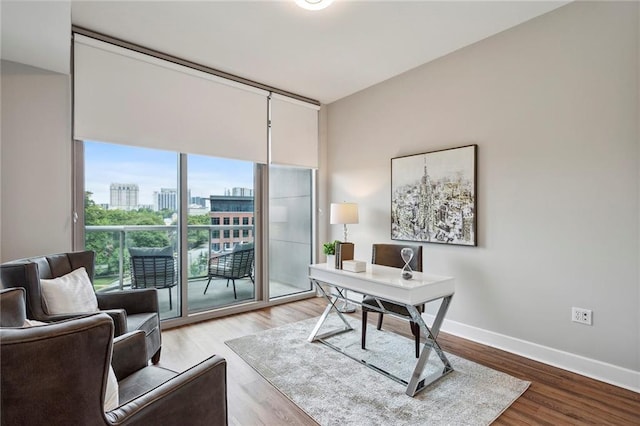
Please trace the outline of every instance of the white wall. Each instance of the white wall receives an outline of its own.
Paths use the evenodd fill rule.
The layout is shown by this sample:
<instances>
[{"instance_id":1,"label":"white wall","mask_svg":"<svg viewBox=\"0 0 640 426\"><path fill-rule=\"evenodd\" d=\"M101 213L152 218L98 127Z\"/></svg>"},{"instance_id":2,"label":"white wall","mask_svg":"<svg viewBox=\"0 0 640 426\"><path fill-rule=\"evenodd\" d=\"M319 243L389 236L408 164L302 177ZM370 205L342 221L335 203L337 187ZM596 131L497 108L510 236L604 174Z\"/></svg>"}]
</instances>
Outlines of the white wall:
<instances>
[{"instance_id":1,"label":"white wall","mask_svg":"<svg viewBox=\"0 0 640 426\"><path fill-rule=\"evenodd\" d=\"M3 0L0 4L1 23L0 28L0 53L3 60L29 65L65 74L70 73L70 54L71 2L67 0L43 1Z\"/></svg>"},{"instance_id":2,"label":"white wall","mask_svg":"<svg viewBox=\"0 0 640 426\"><path fill-rule=\"evenodd\" d=\"M71 247L71 183L72 176L70 90L70 76L2 60L1 86L2 90L1 109L2 113L0 181L2 198L0 204L0 228L2 232L0 262L30 256L69 251Z\"/></svg>"},{"instance_id":3,"label":"white wall","mask_svg":"<svg viewBox=\"0 0 640 426\"><path fill-rule=\"evenodd\" d=\"M444 329L628 387L640 390L640 307L638 265L639 207L638 168L638 5L634 2L576 2L327 106L330 201L349 200L360 204L360 223L349 227L357 258L369 261L372 242L390 242L390 158L475 143L478 147L478 248L424 244L424 263L426 270L457 277L456 292ZM571 306L593 309L593 327L570 322ZM332 237L340 237L340 229L331 227Z\"/></svg>"}]
</instances>

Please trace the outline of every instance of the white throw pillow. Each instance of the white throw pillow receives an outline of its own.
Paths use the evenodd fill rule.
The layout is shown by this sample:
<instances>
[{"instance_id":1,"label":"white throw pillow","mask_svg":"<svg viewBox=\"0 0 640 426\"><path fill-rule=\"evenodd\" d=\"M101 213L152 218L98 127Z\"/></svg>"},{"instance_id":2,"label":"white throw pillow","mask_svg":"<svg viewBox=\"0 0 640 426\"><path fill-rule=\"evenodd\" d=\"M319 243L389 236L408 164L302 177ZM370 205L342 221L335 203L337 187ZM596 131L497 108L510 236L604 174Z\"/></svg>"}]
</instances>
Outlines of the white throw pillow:
<instances>
[{"instance_id":1,"label":"white throw pillow","mask_svg":"<svg viewBox=\"0 0 640 426\"><path fill-rule=\"evenodd\" d=\"M82 313L99 312L97 300L92 284L84 267L81 267L63 276L53 279L40 279L44 309L51 315L57 314Z\"/></svg>"},{"instance_id":2,"label":"white throw pillow","mask_svg":"<svg viewBox=\"0 0 640 426\"><path fill-rule=\"evenodd\" d=\"M105 412L113 410L119 406L119 387L115 373L111 365L109 365L108 377L107 384L105 392L104 409ZM33 320L26 319L24 325L26 327L42 326L52 324Z\"/></svg>"},{"instance_id":3,"label":"white throw pillow","mask_svg":"<svg viewBox=\"0 0 640 426\"><path fill-rule=\"evenodd\" d=\"M119 388L116 376L114 370L110 364L109 369L106 391L105 390L104 410L105 412L113 410L119 406Z\"/></svg>"},{"instance_id":4,"label":"white throw pillow","mask_svg":"<svg viewBox=\"0 0 640 426\"><path fill-rule=\"evenodd\" d=\"M25 319L25 321L23 327L30 327L47 325L50 323L48 323L35 320Z\"/></svg>"}]
</instances>

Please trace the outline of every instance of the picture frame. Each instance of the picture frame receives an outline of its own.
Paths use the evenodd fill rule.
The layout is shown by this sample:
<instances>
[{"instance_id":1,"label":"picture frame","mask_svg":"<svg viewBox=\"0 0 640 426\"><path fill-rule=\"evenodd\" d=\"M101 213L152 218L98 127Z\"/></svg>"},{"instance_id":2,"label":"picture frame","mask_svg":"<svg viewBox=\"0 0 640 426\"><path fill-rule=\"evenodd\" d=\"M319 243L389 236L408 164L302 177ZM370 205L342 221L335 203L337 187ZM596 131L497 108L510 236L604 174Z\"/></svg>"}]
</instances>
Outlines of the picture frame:
<instances>
[{"instance_id":1,"label":"picture frame","mask_svg":"<svg viewBox=\"0 0 640 426\"><path fill-rule=\"evenodd\" d=\"M477 144L464 146L398 157L391 159L391 239L396 240L469 246L477 246Z\"/></svg>"}]
</instances>

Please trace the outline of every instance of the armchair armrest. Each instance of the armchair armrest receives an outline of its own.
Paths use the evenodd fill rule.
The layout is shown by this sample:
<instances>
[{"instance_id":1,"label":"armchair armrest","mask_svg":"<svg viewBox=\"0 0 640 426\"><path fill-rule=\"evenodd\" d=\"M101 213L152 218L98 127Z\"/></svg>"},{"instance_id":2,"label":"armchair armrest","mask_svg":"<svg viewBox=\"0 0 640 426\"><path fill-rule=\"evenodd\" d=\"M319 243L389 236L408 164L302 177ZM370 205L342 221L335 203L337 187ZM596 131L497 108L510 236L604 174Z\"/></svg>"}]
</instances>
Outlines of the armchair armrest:
<instances>
[{"instance_id":1,"label":"armchair armrest","mask_svg":"<svg viewBox=\"0 0 640 426\"><path fill-rule=\"evenodd\" d=\"M142 289L121 291L109 293L96 293L99 308L103 310L124 308L128 315L139 313L154 312L159 312L157 294L157 290L152 288Z\"/></svg>"},{"instance_id":2,"label":"armchair armrest","mask_svg":"<svg viewBox=\"0 0 640 426\"><path fill-rule=\"evenodd\" d=\"M26 319L25 291L24 288L18 288L20 287L0 290L0 327L23 327Z\"/></svg>"},{"instance_id":3,"label":"armchair armrest","mask_svg":"<svg viewBox=\"0 0 640 426\"><path fill-rule=\"evenodd\" d=\"M139 330L114 338L113 343L113 352L111 364L118 381L147 366L148 362L146 351L146 346L145 333Z\"/></svg>"},{"instance_id":4,"label":"armchair armrest","mask_svg":"<svg viewBox=\"0 0 640 426\"><path fill-rule=\"evenodd\" d=\"M226 381L226 362L224 358L215 355L130 402L116 409L105 414L110 423L115 424L141 425L160 424L164 426L201 425L226 425L228 420L227 412Z\"/></svg>"},{"instance_id":5,"label":"armchair armrest","mask_svg":"<svg viewBox=\"0 0 640 426\"><path fill-rule=\"evenodd\" d=\"M127 326L126 313L124 309L106 309L100 311L107 314L113 319L114 325L114 336L119 336L125 334L127 331Z\"/></svg>"},{"instance_id":6,"label":"armchair armrest","mask_svg":"<svg viewBox=\"0 0 640 426\"><path fill-rule=\"evenodd\" d=\"M40 321L49 323L65 321L79 318L94 315L97 313L106 313L112 318L114 325L114 335L117 336L124 334L127 330L126 321L126 312L122 309L110 309L108 310L102 310L98 312L71 313L67 314L58 314L42 316L37 316L33 319Z\"/></svg>"}]
</instances>

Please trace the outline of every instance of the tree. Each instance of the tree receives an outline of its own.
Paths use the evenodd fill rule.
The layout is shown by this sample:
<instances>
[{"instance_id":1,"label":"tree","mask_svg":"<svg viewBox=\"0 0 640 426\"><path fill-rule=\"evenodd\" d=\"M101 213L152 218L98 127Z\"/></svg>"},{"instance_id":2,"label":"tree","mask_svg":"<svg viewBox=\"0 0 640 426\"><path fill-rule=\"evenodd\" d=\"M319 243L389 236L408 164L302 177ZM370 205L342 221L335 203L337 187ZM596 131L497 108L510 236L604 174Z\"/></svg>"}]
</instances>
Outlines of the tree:
<instances>
[{"instance_id":1,"label":"tree","mask_svg":"<svg viewBox=\"0 0 640 426\"><path fill-rule=\"evenodd\" d=\"M118 210L107 210L95 204L91 197L93 193L86 191L85 196L85 226L149 225L165 225L162 214L148 209L142 209L130 211ZM119 272L120 231L94 231L86 230L85 235L85 248L96 252L96 275L111 275ZM176 229L165 231L143 231L127 232L125 245L129 247L162 247L171 245L171 241L175 241ZM128 264L128 253L124 251L125 264Z\"/></svg>"},{"instance_id":2,"label":"tree","mask_svg":"<svg viewBox=\"0 0 640 426\"><path fill-rule=\"evenodd\" d=\"M209 238L209 230L202 230L198 229L196 230L189 230L188 235L188 248L191 249L200 247L205 246L210 243ZM203 214L201 215L189 215L187 221L188 225L211 225L211 217L207 214Z\"/></svg>"}]
</instances>

